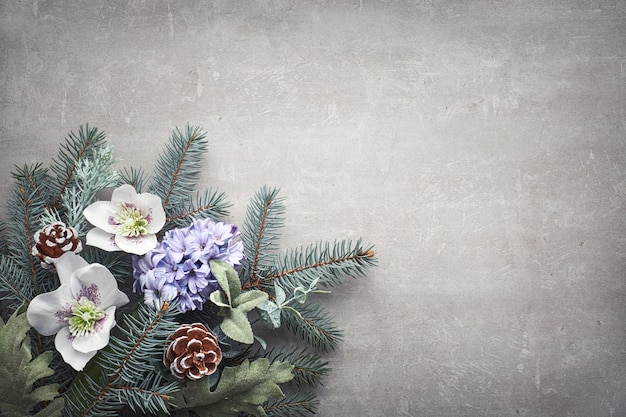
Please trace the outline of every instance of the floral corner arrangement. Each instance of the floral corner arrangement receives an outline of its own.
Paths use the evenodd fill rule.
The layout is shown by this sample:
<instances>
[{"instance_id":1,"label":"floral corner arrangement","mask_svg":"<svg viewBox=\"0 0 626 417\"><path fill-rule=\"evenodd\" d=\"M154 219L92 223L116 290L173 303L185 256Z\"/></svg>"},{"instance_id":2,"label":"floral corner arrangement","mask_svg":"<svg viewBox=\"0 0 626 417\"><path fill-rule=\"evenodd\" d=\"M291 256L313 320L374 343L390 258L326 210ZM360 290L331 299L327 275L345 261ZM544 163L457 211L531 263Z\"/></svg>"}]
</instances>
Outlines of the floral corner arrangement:
<instances>
[{"instance_id":1,"label":"floral corner arrangement","mask_svg":"<svg viewBox=\"0 0 626 417\"><path fill-rule=\"evenodd\" d=\"M224 194L213 189L196 191L202 171L202 157L207 149L206 134L198 128L175 129L149 177L140 167L116 171L113 150L99 130L86 126L69 134L48 169L39 164L15 168L13 176L15 183L8 201L8 219L0 225L0 415L16 417L97 416L286 416L315 414L319 400L315 391L331 368L322 353L335 348L343 335L319 301L330 288L366 274L377 262L373 246L347 240L318 243L282 251L278 243L285 218L284 200L277 189L263 187L251 198L242 227L226 222L229 205Z\"/></svg>"}]
</instances>

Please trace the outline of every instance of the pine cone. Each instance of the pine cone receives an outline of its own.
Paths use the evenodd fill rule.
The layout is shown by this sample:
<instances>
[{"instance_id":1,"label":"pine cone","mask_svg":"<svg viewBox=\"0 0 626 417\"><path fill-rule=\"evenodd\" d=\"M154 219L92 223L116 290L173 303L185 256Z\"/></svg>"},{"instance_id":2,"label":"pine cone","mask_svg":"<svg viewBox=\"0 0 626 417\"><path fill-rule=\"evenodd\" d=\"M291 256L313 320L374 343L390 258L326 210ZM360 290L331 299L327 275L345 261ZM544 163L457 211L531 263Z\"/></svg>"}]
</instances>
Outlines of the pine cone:
<instances>
[{"instance_id":1,"label":"pine cone","mask_svg":"<svg viewBox=\"0 0 626 417\"><path fill-rule=\"evenodd\" d=\"M166 349L164 353L164 365L169 368L172 374L179 379L187 379L196 380L215 372L222 358L222 353L216 337L201 323L196 323L192 324L185 324L178 328L167 340L173 340Z\"/></svg>"},{"instance_id":2,"label":"pine cone","mask_svg":"<svg viewBox=\"0 0 626 417\"><path fill-rule=\"evenodd\" d=\"M78 238L77 233L74 228L67 226L61 222L55 222L36 232L34 236L35 244L32 248L31 253L40 260L42 267L48 269L53 268L53 261L61 256L66 252L70 251L78 254L82 249L82 243Z\"/></svg>"}]
</instances>

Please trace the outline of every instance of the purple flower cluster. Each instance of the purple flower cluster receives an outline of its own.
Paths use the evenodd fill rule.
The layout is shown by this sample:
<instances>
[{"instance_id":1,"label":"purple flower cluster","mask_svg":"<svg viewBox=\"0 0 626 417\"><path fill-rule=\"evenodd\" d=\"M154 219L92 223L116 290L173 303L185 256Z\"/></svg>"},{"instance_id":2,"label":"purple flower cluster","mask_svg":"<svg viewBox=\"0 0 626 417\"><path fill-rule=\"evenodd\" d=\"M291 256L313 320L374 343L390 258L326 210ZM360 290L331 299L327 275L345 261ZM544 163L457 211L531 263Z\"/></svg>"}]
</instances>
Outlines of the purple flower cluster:
<instances>
[{"instance_id":1,"label":"purple flower cluster","mask_svg":"<svg viewBox=\"0 0 626 417\"><path fill-rule=\"evenodd\" d=\"M237 226L207 219L194 221L189 227L174 229L167 232L159 245L144 255L133 257L134 292L144 293L144 302L151 306L160 306L163 301L172 301L178 297L181 312L200 309L213 291L220 289L218 282L211 272L209 260L225 261L234 267L240 264L243 257L243 243L238 239L239 233Z\"/></svg>"}]
</instances>

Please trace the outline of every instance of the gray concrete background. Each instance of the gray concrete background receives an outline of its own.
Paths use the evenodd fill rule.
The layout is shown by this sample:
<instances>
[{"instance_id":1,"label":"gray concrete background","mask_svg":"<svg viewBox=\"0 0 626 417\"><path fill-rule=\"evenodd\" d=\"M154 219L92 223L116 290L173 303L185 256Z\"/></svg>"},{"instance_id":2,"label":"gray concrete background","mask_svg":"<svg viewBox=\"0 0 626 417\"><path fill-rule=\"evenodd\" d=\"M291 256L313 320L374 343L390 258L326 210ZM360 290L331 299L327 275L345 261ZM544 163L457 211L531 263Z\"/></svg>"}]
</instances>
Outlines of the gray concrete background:
<instances>
[{"instance_id":1,"label":"gray concrete background","mask_svg":"<svg viewBox=\"0 0 626 417\"><path fill-rule=\"evenodd\" d=\"M622 1L559 0L385 1L293 1L6 1L0 2L0 198L7 199L12 164L50 162L65 134L87 122L105 131L123 165L150 168L173 128L189 123L203 126L211 138L204 186L214 185L231 196L233 221L243 221L247 199L263 184L281 187L289 208L284 247L336 238L363 238L376 244L381 266L366 279L334 291L327 303L346 332L346 342L329 357L335 369L322 390L320 416L626 416L626 302L625 150L626 3Z\"/></svg>"}]
</instances>

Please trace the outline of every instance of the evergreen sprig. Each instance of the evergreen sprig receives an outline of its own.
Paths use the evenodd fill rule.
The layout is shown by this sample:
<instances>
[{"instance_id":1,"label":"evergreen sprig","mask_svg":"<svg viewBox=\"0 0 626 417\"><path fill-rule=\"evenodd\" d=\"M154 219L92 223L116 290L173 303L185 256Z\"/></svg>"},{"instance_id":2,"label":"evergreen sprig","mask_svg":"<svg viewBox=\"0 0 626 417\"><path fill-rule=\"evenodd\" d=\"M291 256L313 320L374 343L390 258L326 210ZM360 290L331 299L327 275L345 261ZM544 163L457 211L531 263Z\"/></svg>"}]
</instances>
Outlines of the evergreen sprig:
<instances>
[{"instance_id":1,"label":"evergreen sprig","mask_svg":"<svg viewBox=\"0 0 626 417\"><path fill-rule=\"evenodd\" d=\"M6 253L7 251L8 240L7 237L7 226L5 221L0 220L0 253Z\"/></svg>"},{"instance_id":2,"label":"evergreen sprig","mask_svg":"<svg viewBox=\"0 0 626 417\"><path fill-rule=\"evenodd\" d=\"M281 257L277 259L262 281L267 284L277 279L279 285L288 290L292 290L298 287L308 287L316 278L321 287L329 287L344 284L347 278L363 276L376 264L375 254L371 247L364 247L361 241L353 242L349 240L344 240L336 243L322 242L305 247L289 250Z\"/></svg>"},{"instance_id":3,"label":"evergreen sprig","mask_svg":"<svg viewBox=\"0 0 626 417\"><path fill-rule=\"evenodd\" d=\"M211 217L209 218L218 219L227 215L230 204L227 202L225 194L212 189L200 191L179 200L178 204L173 204L166 212L167 217L165 230L176 227L186 227L194 219Z\"/></svg>"},{"instance_id":4,"label":"evergreen sprig","mask_svg":"<svg viewBox=\"0 0 626 417\"><path fill-rule=\"evenodd\" d=\"M114 162L116 162L112 155L113 150L111 146L100 146L102 147L92 149L90 157L86 157L82 159L76 164L74 174L74 185L66 187L65 191L61 197L61 204L65 223L72 225L78 236L85 236L86 230L87 222L83 214L84 209L89 205L95 201L97 193L102 190L114 186L118 180L118 174L113 169ZM51 222L47 222L41 225L42 227ZM52 207L49 209L53 210L56 208Z\"/></svg>"},{"instance_id":5,"label":"evergreen sprig","mask_svg":"<svg viewBox=\"0 0 626 417\"><path fill-rule=\"evenodd\" d=\"M107 347L99 351L83 372L77 374L54 349L54 337L44 337L33 331L32 355L34 363L45 363L54 373L45 382L39 381L35 388L52 382L65 395L64 416L97 417L140 415L219 416L249 415L282 417L315 414L318 403L317 394L308 391L322 384L330 369L329 364L310 348L324 351L335 349L342 336L331 315L318 304L308 300L309 295L324 293L322 289L346 283L350 277L361 277L377 262L372 247L357 241L345 240L317 243L280 252L279 241L285 221L284 199L277 188L262 187L250 200L241 234L245 253L241 270L227 275L228 285L219 280L224 296L211 296L214 305L207 305L204 310L178 314L175 306L166 303L156 312L138 302L131 311L122 309L123 320L112 330ZM8 202L9 222L0 224L0 260L0 301L4 314L28 302L36 295L59 288L58 274L43 268L31 252L35 232L51 222L62 221L76 229L84 239L87 224L82 213L86 206L92 203L100 189L122 184L132 184L138 193L149 192L161 197L167 222L160 234L174 227L185 227L196 218L218 218L226 216L229 205L224 194L212 189L195 191L202 171L202 155L207 149L206 134L195 126L175 130L160 156L152 176L146 175L142 169L129 168L117 173L113 170L112 148L106 145L104 134L88 125L67 136L50 168L44 169L41 164L17 168L13 175L16 183ZM174 382L162 363L167 338L183 323L191 319L204 323L217 335L224 358L215 373L208 378L184 384ZM88 262L103 264L116 278L121 290L136 299L131 290L133 269L131 255L121 252L107 252L86 245L80 255ZM287 348L269 339L270 350L257 333L256 325L270 317L274 329L282 324L310 346ZM232 331L232 323L243 314L251 331L245 338ZM54 405L30 410L58 412L61 399L55 399ZM260 321L250 320L246 315L259 307ZM229 313L224 316L217 314L216 304ZM263 348L254 353L258 341ZM219 272L214 262L211 271ZM287 384L283 395L282 384Z\"/></svg>"},{"instance_id":6,"label":"evergreen sprig","mask_svg":"<svg viewBox=\"0 0 626 417\"><path fill-rule=\"evenodd\" d=\"M123 184L127 184L132 185L135 189L138 194L144 192L145 186L147 180L146 175L144 171L141 167L138 168L132 167L128 168L124 168L119 172L120 182Z\"/></svg>"},{"instance_id":7,"label":"evergreen sprig","mask_svg":"<svg viewBox=\"0 0 626 417\"><path fill-rule=\"evenodd\" d=\"M308 344L313 347L325 351L334 350L343 337L343 332L334 324L334 319L329 313L324 311L321 305L314 303L301 305L297 310L297 314L289 310L285 310L282 315L286 328L299 337Z\"/></svg>"},{"instance_id":8,"label":"evergreen sprig","mask_svg":"<svg viewBox=\"0 0 626 417\"><path fill-rule=\"evenodd\" d=\"M91 156L96 149L104 145L105 140L105 136L104 132L99 132L97 128L90 128L88 124L85 127L81 126L77 135L71 131L61 146L57 156L51 165L50 170L54 175L49 184L49 195L51 198L51 207L59 209L62 199L66 189L76 184L75 179L76 170L83 158Z\"/></svg>"},{"instance_id":9,"label":"evergreen sprig","mask_svg":"<svg viewBox=\"0 0 626 417\"><path fill-rule=\"evenodd\" d=\"M280 399L268 401L264 407L266 413L268 417L304 417L316 413L319 404L319 400L316 394L312 392L286 392L284 397Z\"/></svg>"},{"instance_id":10,"label":"evergreen sprig","mask_svg":"<svg viewBox=\"0 0 626 417\"><path fill-rule=\"evenodd\" d=\"M16 171L12 174L15 181L14 187L8 201L8 208L10 219L8 226L9 239L8 244L8 252L18 266L30 277L33 295L53 289L54 280L49 283L43 279L45 274L42 269L30 254L34 244L33 236L39 227L39 219L46 215L45 197L42 192L47 176L47 170L43 169L41 164L36 164L31 166L17 167Z\"/></svg>"},{"instance_id":11,"label":"evergreen sprig","mask_svg":"<svg viewBox=\"0 0 626 417\"><path fill-rule=\"evenodd\" d=\"M100 351L88 369L73 383L67 396L68 408L68 415L85 417L89 416L98 417L113 416L127 405L134 410L139 410L143 413L152 413L156 410L166 411L172 394L177 388L177 383L165 383L159 372L166 338L179 326L174 320L177 311L167 303L157 313L142 305L133 313L126 313L122 325L118 327L119 335L111 335L108 346Z\"/></svg>"},{"instance_id":12,"label":"evergreen sprig","mask_svg":"<svg viewBox=\"0 0 626 417\"><path fill-rule=\"evenodd\" d=\"M319 355L310 351L304 347L294 347L290 348L282 347L278 347L265 352L263 355L272 361L285 361L291 363L294 367L293 371L294 377L293 381L298 387L303 386L315 387L323 384L323 381L330 371L330 367L328 361L323 361Z\"/></svg>"},{"instance_id":13,"label":"evergreen sprig","mask_svg":"<svg viewBox=\"0 0 626 417\"><path fill-rule=\"evenodd\" d=\"M148 191L157 195L161 198L166 214L170 217L176 213L169 213L171 208L186 203L189 195L194 193L200 174L203 170L202 163L203 154L207 149L206 135L200 128L187 125L182 133L178 128L173 132L169 142L165 147L156 164L154 174Z\"/></svg>"},{"instance_id":14,"label":"evergreen sprig","mask_svg":"<svg viewBox=\"0 0 626 417\"><path fill-rule=\"evenodd\" d=\"M249 203L241 235L244 246L244 266L243 270L244 282L249 282L253 285L258 284L262 279L263 271L271 267L276 257L275 252L278 248L278 243L285 218L284 198L278 196L278 188L270 188L263 186L254 196Z\"/></svg>"},{"instance_id":15,"label":"evergreen sprig","mask_svg":"<svg viewBox=\"0 0 626 417\"><path fill-rule=\"evenodd\" d=\"M14 312L20 305L29 303L33 296L33 288L31 279L17 263L13 258L4 255L0 255L0 301L2 301L5 307Z\"/></svg>"}]
</instances>

